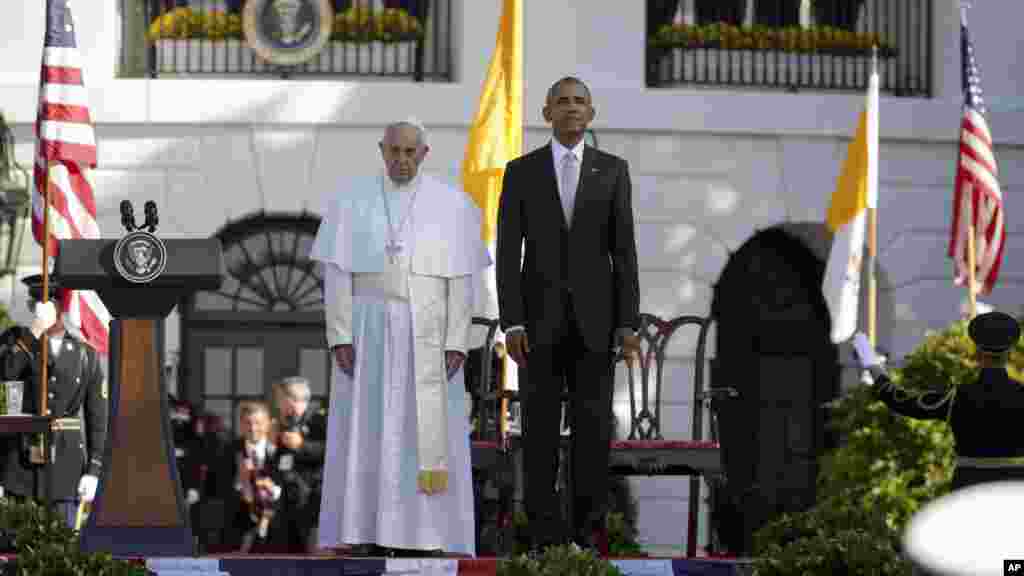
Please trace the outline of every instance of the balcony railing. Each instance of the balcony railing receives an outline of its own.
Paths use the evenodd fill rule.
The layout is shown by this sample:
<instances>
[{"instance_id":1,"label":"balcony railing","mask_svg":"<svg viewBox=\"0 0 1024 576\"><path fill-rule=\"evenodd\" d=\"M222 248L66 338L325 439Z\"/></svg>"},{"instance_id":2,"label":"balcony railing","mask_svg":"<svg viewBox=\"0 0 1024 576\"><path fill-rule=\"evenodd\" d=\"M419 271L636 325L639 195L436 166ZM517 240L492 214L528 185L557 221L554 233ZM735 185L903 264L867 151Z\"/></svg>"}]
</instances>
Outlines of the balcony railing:
<instances>
[{"instance_id":1,"label":"balcony railing","mask_svg":"<svg viewBox=\"0 0 1024 576\"><path fill-rule=\"evenodd\" d=\"M335 13L329 22L330 36L326 44L310 58L296 64L273 63L265 58L249 39L245 24L245 6L250 0L121 0L123 22L122 31L121 75L159 77L206 76L305 78L320 76L364 76L404 78L416 81L450 81L452 68L451 15L450 0L328 0ZM270 33L263 46L281 42L272 35L285 29L286 14L277 14L281 7L299 8L291 24L297 30L292 45L301 46L310 39L309 30L317 25L313 9L318 0L295 0L288 3L272 1L265 2L261 17Z\"/></svg>"},{"instance_id":2,"label":"balcony railing","mask_svg":"<svg viewBox=\"0 0 1024 576\"><path fill-rule=\"evenodd\" d=\"M877 47L881 91L895 96L928 97L932 96L932 0L647 0L647 85L654 88L691 85L741 87L763 90L859 91L866 89L871 67L873 48Z\"/></svg>"}]
</instances>

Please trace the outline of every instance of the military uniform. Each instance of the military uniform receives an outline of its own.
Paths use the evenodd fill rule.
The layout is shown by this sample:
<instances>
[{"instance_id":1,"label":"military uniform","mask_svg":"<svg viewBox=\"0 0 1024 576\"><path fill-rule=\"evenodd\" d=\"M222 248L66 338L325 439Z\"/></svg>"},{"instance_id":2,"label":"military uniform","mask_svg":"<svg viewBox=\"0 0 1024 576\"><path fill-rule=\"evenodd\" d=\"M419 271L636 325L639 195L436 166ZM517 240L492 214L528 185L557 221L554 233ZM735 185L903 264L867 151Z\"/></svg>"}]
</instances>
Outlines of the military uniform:
<instances>
[{"instance_id":1,"label":"military uniform","mask_svg":"<svg viewBox=\"0 0 1024 576\"><path fill-rule=\"evenodd\" d=\"M104 375L97 353L89 346L66 332L62 337L36 339L27 327L15 326L0 335L0 378L24 381L23 413L39 414L41 340L52 340L48 356L47 408L56 419L52 455L54 459L51 473L52 497L55 502L75 503L78 498L78 484L84 474L98 477L101 471L108 415L108 395ZM23 497L42 499L45 494L41 467L30 462L31 437L27 435L18 438L3 438L4 468L1 481L6 492ZM24 279L29 286L32 297L38 300L41 296L40 276ZM56 296L57 286L51 282L51 297Z\"/></svg>"},{"instance_id":2,"label":"military uniform","mask_svg":"<svg viewBox=\"0 0 1024 576\"><path fill-rule=\"evenodd\" d=\"M870 370L875 382L873 389L876 397L897 413L916 419L948 420L954 436L957 461L952 484L953 490L981 483L1005 480L1024 480L1024 442L1019 429L1024 415L1024 386L1009 378L1005 367L983 368L976 382L956 388L949 386L935 392L913 393L895 387L881 366L871 366ZM969 326L969 334L980 350L995 354L1007 351L1018 341L1021 332L1017 320L1007 314L994 312L977 316Z\"/></svg>"},{"instance_id":3,"label":"military uniform","mask_svg":"<svg viewBox=\"0 0 1024 576\"><path fill-rule=\"evenodd\" d=\"M301 417L290 423L286 422L282 430L298 432L303 436L302 446L294 452L280 444L272 463L283 482L284 493L283 518L286 524L288 546L289 552L300 553L310 552L316 544L315 531L318 525L324 461L324 451L326 439L326 410L309 407Z\"/></svg>"}]
</instances>

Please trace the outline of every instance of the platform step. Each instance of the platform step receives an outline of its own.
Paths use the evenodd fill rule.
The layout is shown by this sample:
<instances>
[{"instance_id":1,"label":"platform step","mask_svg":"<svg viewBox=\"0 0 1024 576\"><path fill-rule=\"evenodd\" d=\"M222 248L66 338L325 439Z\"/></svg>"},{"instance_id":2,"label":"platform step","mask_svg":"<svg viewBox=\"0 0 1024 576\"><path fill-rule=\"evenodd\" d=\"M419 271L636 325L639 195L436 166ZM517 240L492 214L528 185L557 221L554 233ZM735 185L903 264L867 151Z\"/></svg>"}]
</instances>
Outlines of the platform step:
<instances>
[{"instance_id":1,"label":"platform step","mask_svg":"<svg viewBox=\"0 0 1024 576\"><path fill-rule=\"evenodd\" d=\"M151 558L146 560L146 568L160 576L230 576L228 572L221 570L220 560L215 558Z\"/></svg>"},{"instance_id":2,"label":"platform step","mask_svg":"<svg viewBox=\"0 0 1024 576\"><path fill-rule=\"evenodd\" d=\"M458 560L450 559L387 559L385 575L390 576L457 576L459 572L459 565Z\"/></svg>"}]
</instances>

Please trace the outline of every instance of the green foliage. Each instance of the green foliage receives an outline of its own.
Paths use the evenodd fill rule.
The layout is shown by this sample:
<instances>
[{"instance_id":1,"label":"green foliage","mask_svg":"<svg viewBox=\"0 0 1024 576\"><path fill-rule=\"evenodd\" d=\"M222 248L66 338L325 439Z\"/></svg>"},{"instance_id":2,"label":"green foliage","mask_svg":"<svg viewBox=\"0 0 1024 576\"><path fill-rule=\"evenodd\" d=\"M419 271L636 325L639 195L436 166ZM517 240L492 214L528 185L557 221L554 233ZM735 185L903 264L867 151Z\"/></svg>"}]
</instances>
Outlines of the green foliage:
<instances>
[{"instance_id":1,"label":"green foliage","mask_svg":"<svg viewBox=\"0 0 1024 576\"><path fill-rule=\"evenodd\" d=\"M608 514L606 524L608 539L609 556L614 557L640 556L645 554L643 549L637 541L635 527L626 520L626 516L622 513L615 512Z\"/></svg>"},{"instance_id":2,"label":"green foliage","mask_svg":"<svg viewBox=\"0 0 1024 576\"><path fill-rule=\"evenodd\" d=\"M15 325L15 323L11 317L8 309L6 305L0 304L0 333Z\"/></svg>"},{"instance_id":3,"label":"green foliage","mask_svg":"<svg viewBox=\"0 0 1024 576\"><path fill-rule=\"evenodd\" d=\"M835 501L825 505L818 505L805 512L780 517L755 534L756 561L754 565L757 576L817 575L910 576L910 568L900 557L897 533L889 529L882 514L840 501Z\"/></svg>"},{"instance_id":4,"label":"green foliage","mask_svg":"<svg viewBox=\"0 0 1024 576\"><path fill-rule=\"evenodd\" d=\"M0 528L9 533L14 533L17 556L12 573L18 576L144 576L148 573L144 567L127 561L115 560L108 554L87 554L80 551L76 533L68 527L63 517L50 510L31 502L19 503L0 499Z\"/></svg>"},{"instance_id":5,"label":"green foliage","mask_svg":"<svg viewBox=\"0 0 1024 576\"><path fill-rule=\"evenodd\" d=\"M800 514L784 516L766 524L755 536L756 569L759 576L821 574L909 574L909 567L898 558L898 538L913 514L923 505L949 491L955 459L954 440L945 421L919 421L894 414L882 403L875 400L870 388L861 385L833 403L829 424L844 440L837 449L821 457L818 484L819 501L812 509ZM905 360L902 367L890 369L892 381L907 392L942 389L946 385L972 385L979 376L974 344L967 335L967 321L960 321L939 332L928 332L923 341ZM1018 380L1024 371L1024 340L1011 351L1009 373Z\"/></svg>"},{"instance_id":6,"label":"green foliage","mask_svg":"<svg viewBox=\"0 0 1024 576\"><path fill-rule=\"evenodd\" d=\"M573 545L567 546L554 546L547 548L541 556L535 557L520 554L506 561L499 562L497 566L497 576L623 576L622 572L613 564Z\"/></svg>"}]
</instances>

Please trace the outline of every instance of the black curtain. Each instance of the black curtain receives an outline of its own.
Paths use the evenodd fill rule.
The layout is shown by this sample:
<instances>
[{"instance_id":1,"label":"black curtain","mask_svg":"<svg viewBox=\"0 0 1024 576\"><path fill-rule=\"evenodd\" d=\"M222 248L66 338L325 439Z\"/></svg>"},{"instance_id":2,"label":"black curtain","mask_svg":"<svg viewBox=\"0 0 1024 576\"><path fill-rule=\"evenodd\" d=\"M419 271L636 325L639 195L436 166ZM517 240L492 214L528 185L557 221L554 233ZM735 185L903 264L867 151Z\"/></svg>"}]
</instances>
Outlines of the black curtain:
<instances>
[{"instance_id":1,"label":"black curtain","mask_svg":"<svg viewBox=\"0 0 1024 576\"><path fill-rule=\"evenodd\" d=\"M720 22L724 22L736 26L742 25L746 10L746 0L696 0L695 6L696 20L699 25L705 25Z\"/></svg>"},{"instance_id":2,"label":"black curtain","mask_svg":"<svg viewBox=\"0 0 1024 576\"><path fill-rule=\"evenodd\" d=\"M831 26L850 31L855 31L859 13L865 0L817 0L814 5L817 26Z\"/></svg>"},{"instance_id":3,"label":"black curtain","mask_svg":"<svg viewBox=\"0 0 1024 576\"><path fill-rule=\"evenodd\" d=\"M678 8L679 0L647 0L647 37L649 38L656 33L663 26L671 23ZM659 82L659 76L658 71L661 58L666 50L648 44L647 51L647 86L656 86Z\"/></svg>"},{"instance_id":4,"label":"black curtain","mask_svg":"<svg viewBox=\"0 0 1024 576\"><path fill-rule=\"evenodd\" d=\"M799 18L800 0L757 0L755 7L755 23L766 26L773 27L791 27L799 25Z\"/></svg>"},{"instance_id":5,"label":"black curtain","mask_svg":"<svg viewBox=\"0 0 1024 576\"><path fill-rule=\"evenodd\" d=\"M399 8L404 10L414 17L420 20L421 25L424 25L429 11L429 0L384 0L384 4L386 8Z\"/></svg>"},{"instance_id":6,"label":"black curtain","mask_svg":"<svg viewBox=\"0 0 1024 576\"><path fill-rule=\"evenodd\" d=\"M678 8L679 0L647 0L647 35L655 34L663 25L671 23Z\"/></svg>"}]
</instances>

